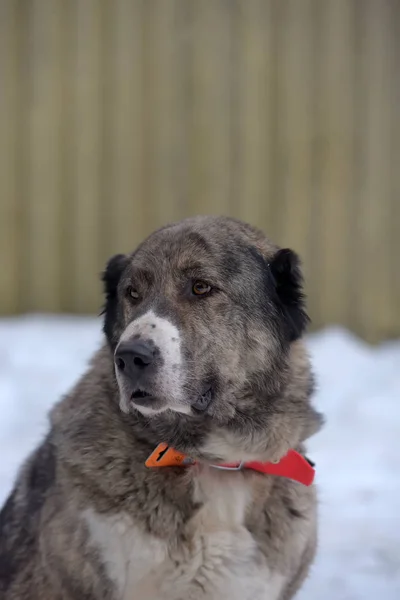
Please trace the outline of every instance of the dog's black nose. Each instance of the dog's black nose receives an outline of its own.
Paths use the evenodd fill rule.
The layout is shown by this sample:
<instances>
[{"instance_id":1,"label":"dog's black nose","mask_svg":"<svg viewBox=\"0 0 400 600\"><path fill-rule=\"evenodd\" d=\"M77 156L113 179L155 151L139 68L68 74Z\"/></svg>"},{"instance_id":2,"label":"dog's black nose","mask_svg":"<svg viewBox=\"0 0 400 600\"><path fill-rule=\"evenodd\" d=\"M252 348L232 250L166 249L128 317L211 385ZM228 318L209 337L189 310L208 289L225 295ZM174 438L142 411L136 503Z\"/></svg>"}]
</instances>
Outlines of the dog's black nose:
<instances>
[{"instance_id":1,"label":"dog's black nose","mask_svg":"<svg viewBox=\"0 0 400 600\"><path fill-rule=\"evenodd\" d=\"M131 376L138 377L141 372L153 363L155 356L155 350L154 345L148 342L141 341L135 340L137 341L126 342L122 342L118 347L115 353L115 363L118 369Z\"/></svg>"}]
</instances>

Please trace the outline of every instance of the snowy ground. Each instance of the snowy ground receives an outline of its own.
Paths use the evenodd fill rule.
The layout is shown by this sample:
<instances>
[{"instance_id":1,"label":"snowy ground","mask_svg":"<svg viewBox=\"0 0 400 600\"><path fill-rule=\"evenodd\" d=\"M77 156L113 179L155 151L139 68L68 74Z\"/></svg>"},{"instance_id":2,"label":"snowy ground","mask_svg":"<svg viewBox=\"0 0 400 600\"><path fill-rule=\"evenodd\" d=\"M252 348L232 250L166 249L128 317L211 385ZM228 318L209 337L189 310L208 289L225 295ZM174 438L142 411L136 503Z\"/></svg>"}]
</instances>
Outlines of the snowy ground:
<instances>
[{"instance_id":1,"label":"snowy ground","mask_svg":"<svg viewBox=\"0 0 400 600\"><path fill-rule=\"evenodd\" d=\"M327 417L327 426L310 444L310 457L317 462L317 480L320 490L320 551L310 578L298 597L302 600L400 600L400 342L387 343L378 348L369 347L342 330L330 329L308 338L319 385L316 405ZM90 318L50 317L29 316L17 319L0 320L0 505L10 489L18 466L47 429L46 412L84 370L86 361L101 339L99 320Z\"/></svg>"}]
</instances>

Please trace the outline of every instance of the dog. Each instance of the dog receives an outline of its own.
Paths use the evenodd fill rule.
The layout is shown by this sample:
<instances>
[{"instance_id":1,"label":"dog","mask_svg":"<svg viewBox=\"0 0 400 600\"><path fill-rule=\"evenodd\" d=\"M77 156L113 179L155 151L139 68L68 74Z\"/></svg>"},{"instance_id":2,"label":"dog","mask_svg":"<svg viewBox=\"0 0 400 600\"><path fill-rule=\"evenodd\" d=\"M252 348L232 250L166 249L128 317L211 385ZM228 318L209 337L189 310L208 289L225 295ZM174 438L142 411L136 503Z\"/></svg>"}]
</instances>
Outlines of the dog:
<instances>
[{"instance_id":1,"label":"dog","mask_svg":"<svg viewBox=\"0 0 400 600\"><path fill-rule=\"evenodd\" d=\"M299 258L293 250L277 248L260 230L226 217L195 217L161 228L150 236L131 254L111 257L104 272L104 340L83 377L51 412L48 436L25 462L0 517L0 599L4 600L290 600L297 591L308 573L315 554L317 541L317 499L303 443L320 429L324 418L311 406L314 383L310 362L302 338L308 323ZM296 480L297 470L306 472L307 481Z\"/></svg>"}]
</instances>

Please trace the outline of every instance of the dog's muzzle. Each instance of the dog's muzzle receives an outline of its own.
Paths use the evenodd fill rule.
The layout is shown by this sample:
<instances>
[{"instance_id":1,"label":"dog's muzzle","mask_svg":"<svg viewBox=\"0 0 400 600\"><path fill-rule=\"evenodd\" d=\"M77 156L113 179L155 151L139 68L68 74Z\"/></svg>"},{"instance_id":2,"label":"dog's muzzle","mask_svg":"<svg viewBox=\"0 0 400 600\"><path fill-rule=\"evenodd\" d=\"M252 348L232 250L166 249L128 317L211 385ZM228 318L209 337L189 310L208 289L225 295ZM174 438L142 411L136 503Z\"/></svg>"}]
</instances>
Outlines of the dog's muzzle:
<instances>
[{"instance_id":1,"label":"dog's muzzle","mask_svg":"<svg viewBox=\"0 0 400 600\"><path fill-rule=\"evenodd\" d=\"M160 353L158 349L151 340L141 340L122 342L117 347L114 358L117 372L119 376L124 382L124 387L130 391L130 396L132 401L139 405L149 405L154 398L152 391L154 379L160 366Z\"/></svg>"}]
</instances>

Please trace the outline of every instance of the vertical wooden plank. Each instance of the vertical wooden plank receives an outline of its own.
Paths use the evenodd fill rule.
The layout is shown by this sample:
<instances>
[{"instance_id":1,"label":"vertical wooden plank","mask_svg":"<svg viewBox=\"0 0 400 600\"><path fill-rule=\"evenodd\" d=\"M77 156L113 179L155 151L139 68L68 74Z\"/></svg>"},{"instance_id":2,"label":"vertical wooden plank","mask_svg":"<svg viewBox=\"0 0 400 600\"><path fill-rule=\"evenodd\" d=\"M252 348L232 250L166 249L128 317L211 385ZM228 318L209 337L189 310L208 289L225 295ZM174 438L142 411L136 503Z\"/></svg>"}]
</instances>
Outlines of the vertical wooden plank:
<instances>
[{"instance_id":1,"label":"vertical wooden plank","mask_svg":"<svg viewBox=\"0 0 400 600\"><path fill-rule=\"evenodd\" d=\"M348 316L348 292L345 274L349 264L349 207L352 200L353 115L352 86L353 70L352 3L348 0L336 0L325 3L321 8L319 25L321 29L320 38L320 95L318 101L319 109L317 134L320 141L320 150L319 165L321 170L319 194L320 202L318 229L318 241L313 251L319 253L319 268L318 273L320 314L324 316L324 321L332 323L345 323Z\"/></svg>"},{"instance_id":2,"label":"vertical wooden plank","mask_svg":"<svg viewBox=\"0 0 400 600\"><path fill-rule=\"evenodd\" d=\"M264 0L241 0L239 7L239 48L238 83L237 89L239 112L239 147L235 150L239 153L239 185L237 217L259 226L268 232L270 228L270 206L273 201L269 194L271 173L271 140L272 114L271 110L272 90L272 26L271 3Z\"/></svg>"},{"instance_id":3,"label":"vertical wooden plank","mask_svg":"<svg viewBox=\"0 0 400 600\"><path fill-rule=\"evenodd\" d=\"M60 211L59 239L60 255L58 263L58 284L60 292L60 301L58 309L62 312L70 312L74 307L74 286L70 284L74 279L74 261L73 256L75 225L73 212L75 191L74 184L74 167L76 150L74 132L74 99L76 44L76 28L75 23L76 15L74 2L61 2L61 17L62 23L60 33L60 62L59 66L60 106L59 118L60 141L60 173L59 177Z\"/></svg>"},{"instance_id":4,"label":"vertical wooden plank","mask_svg":"<svg viewBox=\"0 0 400 600\"><path fill-rule=\"evenodd\" d=\"M73 242L71 248L73 259L73 277L70 281L74 291L72 310L79 312L89 312L99 305L100 298L97 273L101 267L99 260L100 239L99 238L101 217L100 208L101 191L102 125L102 100L103 96L101 52L102 34L102 4L96 0L74 1L76 36L74 118L75 155L74 160L74 191L71 207L73 215Z\"/></svg>"},{"instance_id":5,"label":"vertical wooden plank","mask_svg":"<svg viewBox=\"0 0 400 600\"><path fill-rule=\"evenodd\" d=\"M309 219L309 225L307 249L304 257L305 285L308 301L308 312L311 318L311 324L310 329L317 329L324 325L322 310L319 300L320 288L319 276L320 268L320 254L319 249L321 241L321 235L319 231L323 200L321 196L321 186L322 170L321 165L324 161L325 138L322 134L321 119L320 92L322 80L321 71L324 67L324 62L320 56L323 45L322 39L325 33L321 26L321 12L324 8L318 0L312 0L311 12L310 39L312 56L310 60L311 65L310 92L309 140L310 144L310 171L309 192L311 205Z\"/></svg>"},{"instance_id":6,"label":"vertical wooden plank","mask_svg":"<svg viewBox=\"0 0 400 600\"><path fill-rule=\"evenodd\" d=\"M364 259L364 254L360 230L364 228L363 213L365 186L365 170L366 160L365 139L366 103L366 79L367 73L366 69L364 51L366 40L366 15L365 4L360 2L354 2L354 53L355 57L354 66L354 140L353 159L354 167L353 200L350 207L350 227L353 234L350 238L349 254L352 258L348 271L351 275L349 286L349 293L351 299L349 321L353 331L365 333L363 326L362 314L359 309L358 304L360 297L359 289L361 284L360 273Z\"/></svg>"},{"instance_id":7,"label":"vertical wooden plank","mask_svg":"<svg viewBox=\"0 0 400 600\"><path fill-rule=\"evenodd\" d=\"M229 212L231 161L230 135L231 127L231 111L230 80L232 73L230 61L231 23L231 2L227 0L204 0L193 3L193 93L193 108L191 122L191 146L190 169L191 173L190 190L191 212L202 214L220 214Z\"/></svg>"},{"instance_id":8,"label":"vertical wooden plank","mask_svg":"<svg viewBox=\"0 0 400 600\"><path fill-rule=\"evenodd\" d=\"M178 87L176 99L180 125L177 147L176 161L179 166L179 182L176 200L180 218L185 218L192 215L191 208L190 187L189 183L191 174L190 169L190 147L191 121L193 102L192 67L193 61L193 3L186 0L176 0L175 31L178 41L176 61L177 60L178 79L177 83Z\"/></svg>"},{"instance_id":9,"label":"vertical wooden plank","mask_svg":"<svg viewBox=\"0 0 400 600\"><path fill-rule=\"evenodd\" d=\"M283 4L284 16L282 26L281 53L281 92L282 104L280 109L281 129L281 159L285 166L281 169L282 179L282 197L276 200L279 204L280 215L279 224L279 240L281 244L291 246L299 253L307 268L311 224L312 220L311 167L312 81L313 24L312 13L313 5L312 0L288 0Z\"/></svg>"},{"instance_id":10,"label":"vertical wooden plank","mask_svg":"<svg viewBox=\"0 0 400 600\"><path fill-rule=\"evenodd\" d=\"M6 0L0 3L0 79L1 83L0 102L0 250L0 313L15 313L18 308L18 284L20 243L19 210L17 187L17 162L16 158L17 148L18 90L18 53L17 49L18 33L18 24L17 3L13 0Z\"/></svg>"},{"instance_id":11,"label":"vertical wooden plank","mask_svg":"<svg viewBox=\"0 0 400 600\"><path fill-rule=\"evenodd\" d=\"M31 49L32 73L32 97L29 116L29 137L27 141L29 152L29 204L25 207L28 226L28 234L24 259L26 266L25 309L45 311L57 310L59 305L58 272L59 265L60 201L61 197L59 186L60 162L59 127L60 96L59 69L61 13L61 0L32 0L32 45Z\"/></svg>"},{"instance_id":12,"label":"vertical wooden plank","mask_svg":"<svg viewBox=\"0 0 400 600\"><path fill-rule=\"evenodd\" d=\"M145 234L144 211L146 200L144 193L143 180L144 165L143 122L143 0L116 0L113 5L112 14L112 40L113 46L110 50L112 99L111 158L110 170L111 168L112 194L106 199L108 222L103 236L109 238L109 252L130 252Z\"/></svg>"},{"instance_id":13,"label":"vertical wooden plank","mask_svg":"<svg viewBox=\"0 0 400 600\"><path fill-rule=\"evenodd\" d=\"M184 32L177 30L178 11L185 9L182 3L175 0L148 0L145 4L145 91L146 95L145 110L145 152L146 196L144 208L148 216L146 226L149 231L157 227L180 218L179 206L182 200L181 185L184 179L181 149L183 137L183 116L180 112L181 104L180 95L183 91L181 87L182 75L181 68L182 36ZM151 200L151 214L149 214L148 204Z\"/></svg>"},{"instance_id":14,"label":"vertical wooden plank","mask_svg":"<svg viewBox=\"0 0 400 600\"><path fill-rule=\"evenodd\" d=\"M100 31L99 54L99 63L101 67L99 79L101 93L100 102L99 151L99 170L98 225L97 270L93 274L100 272L113 252L113 232L114 214L113 205L115 189L114 172L114 137L113 132L115 117L115 91L114 87L115 71L115 26L116 6L114 0L100 0L98 4ZM97 276L97 288L98 294L97 307L102 300L100 295L101 287Z\"/></svg>"},{"instance_id":15,"label":"vertical wooden plank","mask_svg":"<svg viewBox=\"0 0 400 600\"><path fill-rule=\"evenodd\" d=\"M382 333L390 329L388 305L388 294L391 289L390 278L390 263L386 254L389 249L390 213L390 102L392 74L390 70L390 39L387 34L390 29L390 13L388 0L377 3L372 0L366 0L363 4L365 12L365 28L363 32L361 51L362 73L360 99L363 103L361 114L365 120L359 121L360 133L360 150L363 154L363 159L360 163L361 169L358 210L359 220L357 233L360 252L358 256L357 268L358 296L357 300L358 312L358 327L370 341L376 341Z\"/></svg>"},{"instance_id":16,"label":"vertical wooden plank","mask_svg":"<svg viewBox=\"0 0 400 600\"><path fill-rule=\"evenodd\" d=\"M400 248L400 167L400 69L399 65L400 49L400 4L395 0L391 0L389 16L390 24L389 28L390 34L390 67L392 86L390 100L390 129L391 133L390 146L390 209L389 240L388 244L391 286L389 292L389 299L391 299L390 328L386 335L393 337L400 337L400 270L399 266Z\"/></svg>"},{"instance_id":17,"label":"vertical wooden plank","mask_svg":"<svg viewBox=\"0 0 400 600\"><path fill-rule=\"evenodd\" d=\"M275 242L279 243L282 230L281 223L282 220L281 215L280 205L283 195L283 184L285 163L282 150L282 134L281 132L283 123L282 118L283 95L281 58L283 54L283 43L285 16L285 3L270 0L271 30L271 87L270 92L271 112L270 137L271 150L269 172L270 177L269 186L269 195L271 199L271 203L269 208L270 222L269 232L272 238Z\"/></svg>"},{"instance_id":18,"label":"vertical wooden plank","mask_svg":"<svg viewBox=\"0 0 400 600\"><path fill-rule=\"evenodd\" d=\"M17 31L16 42L18 75L17 79L16 104L17 118L15 135L16 139L16 202L18 206L18 251L19 255L18 288L18 298L17 309L19 313L30 309L30 292L29 288L30 274L29 260L25 260L26 253L30 253L29 243L30 239L29 230L29 204L32 200L30 185L30 119L32 100L32 74L33 70L32 39L33 4L28 4L22 0L18 0L16 4L17 10Z\"/></svg>"}]
</instances>

